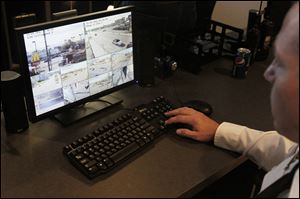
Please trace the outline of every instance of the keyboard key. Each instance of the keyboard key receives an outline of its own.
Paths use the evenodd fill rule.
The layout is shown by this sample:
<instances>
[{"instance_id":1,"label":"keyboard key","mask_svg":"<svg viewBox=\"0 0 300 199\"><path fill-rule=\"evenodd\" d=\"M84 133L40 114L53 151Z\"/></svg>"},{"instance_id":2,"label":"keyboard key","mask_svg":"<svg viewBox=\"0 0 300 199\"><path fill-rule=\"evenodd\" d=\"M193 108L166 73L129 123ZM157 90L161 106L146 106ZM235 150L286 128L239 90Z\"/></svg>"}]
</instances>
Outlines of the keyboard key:
<instances>
[{"instance_id":1,"label":"keyboard key","mask_svg":"<svg viewBox=\"0 0 300 199\"><path fill-rule=\"evenodd\" d=\"M102 161L109 167L110 167L114 164L113 163L109 158L107 158Z\"/></svg>"},{"instance_id":2,"label":"keyboard key","mask_svg":"<svg viewBox=\"0 0 300 199\"><path fill-rule=\"evenodd\" d=\"M133 117L132 119L133 121L137 121L139 119L137 117Z\"/></svg>"},{"instance_id":3,"label":"keyboard key","mask_svg":"<svg viewBox=\"0 0 300 199\"><path fill-rule=\"evenodd\" d=\"M96 136L99 136L101 134L99 130L97 129L92 133Z\"/></svg>"},{"instance_id":4,"label":"keyboard key","mask_svg":"<svg viewBox=\"0 0 300 199\"><path fill-rule=\"evenodd\" d=\"M150 140L147 136L143 136L141 139L146 143L150 142Z\"/></svg>"},{"instance_id":5,"label":"keyboard key","mask_svg":"<svg viewBox=\"0 0 300 199\"><path fill-rule=\"evenodd\" d=\"M96 164L98 162L95 160L91 160L93 161L90 161L84 165L87 169L88 168Z\"/></svg>"},{"instance_id":6,"label":"keyboard key","mask_svg":"<svg viewBox=\"0 0 300 199\"><path fill-rule=\"evenodd\" d=\"M102 143L98 143L98 145L101 149L102 148L106 145L105 144L101 142Z\"/></svg>"},{"instance_id":7,"label":"keyboard key","mask_svg":"<svg viewBox=\"0 0 300 199\"><path fill-rule=\"evenodd\" d=\"M152 133L148 133L146 134L149 139L152 140L154 139L154 137Z\"/></svg>"},{"instance_id":8,"label":"keyboard key","mask_svg":"<svg viewBox=\"0 0 300 199\"><path fill-rule=\"evenodd\" d=\"M86 158L81 160L80 159L80 163L83 165L86 164L89 160L90 159Z\"/></svg>"},{"instance_id":9,"label":"keyboard key","mask_svg":"<svg viewBox=\"0 0 300 199\"><path fill-rule=\"evenodd\" d=\"M126 146L126 147L112 155L110 158L116 163L120 161L126 157L139 149L139 146L135 143L131 143L131 144Z\"/></svg>"},{"instance_id":10,"label":"keyboard key","mask_svg":"<svg viewBox=\"0 0 300 199\"><path fill-rule=\"evenodd\" d=\"M102 147L101 149L99 149L100 154L101 153L105 153L105 151Z\"/></svg>"},{"instance_id":11,"label":"keyboard key","mask_svg":"<svg viewBox=\"0 0 300 199\"><path fill-rule=\"evenodd\" d=\"M73 148L78 148L76 147L80 144L76 141L75 141L71 144Z\"/></svg>"},{"instance_id":12,"label":"keyboard key","mask_svg":"<svg viewBox=\"0 0 300 199\"><path fill-rule=\"evenodd\" d=\"M92 134L88 134L87 136L89 139L90 140L94 138L94 135Z\"/></svg>"},{"instance_id":13,"label":"keyboard key","mask_svg":"<svg viewBox=\"0 0 300 199\"><path fill-rule=\"evenodd\" d=\"M80 144L81 144L85 141L81 138L80 138L76 141Z\"/></svg>"},{"instance_id":14,"label":"keyboard key","mask_svg":"<svg viewBox=\"0 0 300 199\"><path fill-rule=\"evenodd\" d=\"M103 170L107 169L107 166L102 162L98 162L100 163L96 163L98 164L96 165L99 169Z\"/></svg>"},{"instance_id":15,"label":"keyboard key","mask_svg":"<svg viewBox=\"0 0 300 199\"><path fill-rule=\"evenodd\" d=\"M89 140L90 139L86 136L82 137L82 138L84 141L85 142Z\"/></svg>"},{"instance_id":16,"label":"keyboard key","mask_svg":"<svg viewBox=\"0 0 300 199\"><path fill-rule=\"evenodd\" d=\"M90 173L94 173L98 170L97 166L93 166L93 167L88 168L88 170Z\"/></svg>"},{"instance_id":17,"label":"keyboard key","mask_svg":"<svg viewBox=\"0 0 300 199\"><path fill-rule=\"evenodd\" d=\"M120 144L122 148L126 146L126 143L123 142Z\"/></svg>"},{"instance_id":18,"label":"keyboard key","mask_svg":"<svg viewBox=\"0 0 300 199\"><path fill-rule=\"evenodd\" d=\"M115 125L111 122L107 125L111 128L115 127L113 126Z\"/></svg>"},{"instance_id":19,"label":"keyboard key","mask_svg":"<svg viewBox=\"0 0 300 199\"><path fill-rule=\"evenodd\" d=\"M79 160L85 157L84 156L83 154L79 154L74 157L78 160Z\"/></svg>"},{"instance_id":20,"label":"keyboard key","mask_svg":"<svg viewBox=\"0 0 300 199\"><path fill-rule=\"evenodd\" d=\"M136 142L137 142L139 146L141 146L145 145L145 142L141 139L137 139Z\"/></svg>"},{"instance_id":21,"label":"keyboard key","mask_svg":"<svg viewBox=\"0 0 300 199\"><path fill-rule=\"evenodd\" d=\"M110 128L107 124L103 126L104 130L106 131L110 129Z\"/></svg>"},{"instance_id":22,"label":"keyboard key","mask_svg":"<svg viewBox=\"0 0 300 199\"><path fill-rule=\"evenodd\" d=\"M68 145L63 148L63 152L66 154L72 150L72 149L71 145Z\"/></svg>"}]
</instances>

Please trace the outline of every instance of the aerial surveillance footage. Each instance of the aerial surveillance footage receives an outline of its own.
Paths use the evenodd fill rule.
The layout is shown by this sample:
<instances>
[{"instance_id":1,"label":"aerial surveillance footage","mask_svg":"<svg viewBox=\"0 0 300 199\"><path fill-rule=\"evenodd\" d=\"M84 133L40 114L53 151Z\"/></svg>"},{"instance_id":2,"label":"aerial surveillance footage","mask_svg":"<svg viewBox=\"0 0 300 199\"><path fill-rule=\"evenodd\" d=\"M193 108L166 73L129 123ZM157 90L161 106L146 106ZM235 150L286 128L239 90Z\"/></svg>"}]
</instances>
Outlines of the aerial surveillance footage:
<instances>
[{"instance_id":1,"label":"aerial surveillance footage","mask_svg":"<svg viewBox=\"0 0 300 199\"><path fill-rule=\"evenodd\" d=\"M43 30L35 32L24 34L24 39L30 76L36 111L36 114L39 115L79 100L133 80L134 79L133 66L132 33L131 12L115 15L53 28Z\"/></svg>"}]
</instances>

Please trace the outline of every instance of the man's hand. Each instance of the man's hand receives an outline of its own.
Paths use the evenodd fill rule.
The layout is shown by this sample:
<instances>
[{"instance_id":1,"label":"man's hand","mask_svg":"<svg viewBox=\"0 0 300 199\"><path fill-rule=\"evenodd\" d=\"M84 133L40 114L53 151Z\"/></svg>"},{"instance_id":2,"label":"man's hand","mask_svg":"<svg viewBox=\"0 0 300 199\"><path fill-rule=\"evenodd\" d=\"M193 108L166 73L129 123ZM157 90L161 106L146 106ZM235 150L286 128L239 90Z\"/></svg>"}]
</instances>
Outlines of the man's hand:
<instances>
[{"instance_id":1,"label":"man's hand","mask_svg":"<svg viewBox=\"0 0 300 199\"><path fill-rule=\"evenodd\" d=\"M208 142L213 140L217 129L219 125L217 122L204 115L204 114L193 109L185 107L183 107L165 113L165 115L170 117L169 119L165 121L165 125L176 123L180 123L187 124L191 126L192 126L192 130L186 129L177 129L176 132L178 135L182 135L196 140L201 141Z\"/></svg>"}]
</instances>

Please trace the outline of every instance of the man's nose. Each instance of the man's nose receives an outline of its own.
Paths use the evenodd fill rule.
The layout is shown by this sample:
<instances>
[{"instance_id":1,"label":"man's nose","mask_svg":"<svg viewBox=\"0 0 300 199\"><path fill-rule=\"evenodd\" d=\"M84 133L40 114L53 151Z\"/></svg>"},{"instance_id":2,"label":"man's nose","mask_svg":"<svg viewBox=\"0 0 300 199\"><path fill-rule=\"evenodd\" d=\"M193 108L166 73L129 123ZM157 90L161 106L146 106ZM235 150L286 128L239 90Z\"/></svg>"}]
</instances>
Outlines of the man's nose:
<instances>
[{"instance_id":1,"label":"man's nose","mask_svg":"<svg viewBox=\"0 0 300 199\"><path fill-rule=\"evenodd\" d=\"M266 70L264 73L264 78L271 83L273 83L273 82L275 78L275 71L273 70L272 63Z\"/></svg>"}]
</instances>

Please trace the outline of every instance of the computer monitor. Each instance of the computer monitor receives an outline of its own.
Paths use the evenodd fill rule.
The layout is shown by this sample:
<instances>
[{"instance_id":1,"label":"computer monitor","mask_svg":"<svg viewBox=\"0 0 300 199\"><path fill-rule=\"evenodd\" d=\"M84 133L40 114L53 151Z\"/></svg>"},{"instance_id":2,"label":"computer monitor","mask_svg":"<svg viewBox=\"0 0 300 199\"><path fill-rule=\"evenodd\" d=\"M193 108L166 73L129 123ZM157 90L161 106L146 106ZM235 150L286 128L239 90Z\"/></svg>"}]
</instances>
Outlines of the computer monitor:
<instances>
[{"instance_id":1,"label":"computer monitor","mask_svg":"<svg viewBox=\"0 0 300 199\"><path fill-rule=\"evenodd\" d=\"M17 34L21 59L21 68L22 74L25 84L25 93L29 119L34 122L53 115L64 124L69 124L88 115L96 112L104 107L90 106L88 102L116 91L136 82L135 75L132 22L133 20L133 6L128 6L108 11L103 11L34 25L15 29ZM109 102L110 98L103 101L107 102L99 106L107 106L113 104L118 104L122 100L113 100ZM85 104L81 109L73 108L76 106Z\"/></svg>"}]
</instances>

